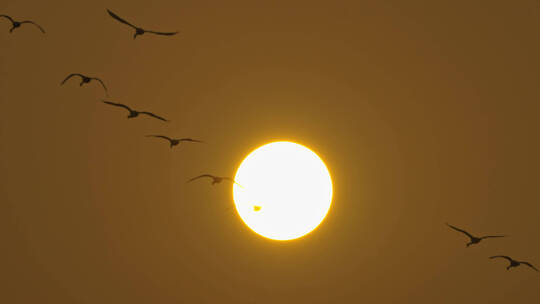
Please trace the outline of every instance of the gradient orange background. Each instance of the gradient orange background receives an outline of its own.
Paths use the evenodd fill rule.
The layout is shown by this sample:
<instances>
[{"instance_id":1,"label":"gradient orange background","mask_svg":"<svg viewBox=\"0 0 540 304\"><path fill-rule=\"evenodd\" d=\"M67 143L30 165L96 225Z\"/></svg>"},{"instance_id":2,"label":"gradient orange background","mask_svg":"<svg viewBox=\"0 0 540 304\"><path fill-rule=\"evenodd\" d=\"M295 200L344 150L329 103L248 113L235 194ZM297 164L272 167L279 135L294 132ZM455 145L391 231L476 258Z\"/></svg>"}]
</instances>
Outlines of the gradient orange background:
<instances>
[{"instance_id":1,"label":"gradient orange background","mask_svg":"<svg viewBox=\"0 0 540 304\"><path fill-rule=\"evenodd\" d=\"M0 13L39 22L48 34L24 26L9 34L9 21L0 19L0 173L1 303L516 303L532 303L538 296L540 275L524 267L505 271L506 262L488 260L489 255L505 254L540 265L539 141L540 7L536 1L124 1L27 1L2 0ZM184 184L187 179L201 173L232 175L246 154L258 146L273 140L294 140L316 151L329 167L334 183L334 202L325 222L314 232L296 242L272 242L251 232L231 209L232 198L230 185ZM160 114L173 121L167 124L144 118L125 120L126 112L99 103L104 91L94 82L80 89L76 80L60 87L65 75L75 72L101 77L109 87L112 100ZM182 32L176 37L142 36L132 40L133 31L106 15L106 7L143 28ZM477 234L504 233L512 236L465 248L466 238L443 225L447 221ZM156 133L207 140L208 145L185 145L171 151L165 143L143 136Z\"/></svg>"}]
</instances>

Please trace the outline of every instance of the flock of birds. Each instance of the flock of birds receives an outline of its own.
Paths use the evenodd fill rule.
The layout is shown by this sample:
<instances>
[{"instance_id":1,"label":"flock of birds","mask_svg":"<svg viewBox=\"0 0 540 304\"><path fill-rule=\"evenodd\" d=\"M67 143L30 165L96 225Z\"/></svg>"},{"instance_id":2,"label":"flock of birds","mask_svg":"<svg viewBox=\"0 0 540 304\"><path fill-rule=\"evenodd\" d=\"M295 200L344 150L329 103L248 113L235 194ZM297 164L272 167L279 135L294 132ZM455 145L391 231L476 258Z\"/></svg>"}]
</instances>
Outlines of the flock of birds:
<instances>
[{"instance_id":1,"label":"flock of birds","mask_svg":"<svg viewBox=\"0 0 540 304\"><path fill-rule=\"evenodd\" d=\"M466 235L471 241L465 245L468 247L472 245L480 243L482 240L490 238L497 238L506 237L506 235L490 235L482 236L478 237L473 235L466 231L455 226L451 225L447 223L446 225L453 229ZM506 259L510 264L505 268L508 270L514 267L517 267L523 264L539 272L539 271L535 266L528 262L524 261L519 261L512 258L508 256L502 255L495 255L488 258L493 259L501 258Z\"/></svg>"},{"instance_id":2,"label":"flock of birds","mask_svg":"<svg viewBox=\"0 0 540 304\"><path fill-rule=\"evenodd\" d=\"M139 36L147 33L166 36L176 35L179 32L161 32L144 29L134 25L107 9L108 14L117 21L134 29L135 31L133 38L135 39ZM105 104L116 107L123 108L129 112L128 118L134 118L140 115L145 115L162 121L167 122L168 120L151 112L134 110L127 105L106 100L102 100ZM468 247L489 238L496 238L507 237L504 235L490 235L477 237L464 230L449 224L447 224L450 228L466 235L471 241L465 245ZM95 81L99 82L108 96L108 90L105 84L100 78L87 76L79 73L71 73L61 83L63 86L70 78L77 77L81 78L80 86ZM200 143L205 143L202 141L190 138L173 138L163 135L147 135L147 137L159 138L168 141L171 149L183 142ZM226 180L238 184L233 178L218 176L210 174L204 174L191 178L186 182L191 182L203 178L210 178L212 186ZM495 259L500 258L505 259L510 263L506 268L507 270L521 265L525 265L537 271L540 271L529 262L516 260L508 256L498 255L489 257ZM10 33L24 24L30 24L38 28L41 32L45 34L45 30L38 24L30 20L22 21L15 21L12 17L5 15L0 15L0 18L8 19L13 24L10 29ZM260 210L260 206L254 206L255 212Z\"/></svg>"},{"instance_id":3,"label":"flock of birds","mask_svg":"<svg viewBox=\"0 0 540 304\"><path fill-rule=\"evenodd\" d=\"M170 32L162 32L149 30L136 26L120 17L109 9L107 9L108 14L115 20L132 28L135 30L134 39L146 33L165 36L177 35L178 31ZM101 100L104 104L124 109L129 112L127 118L134 118L143 115L166 122L170 121L163 117L148 111L143 111L135 110L127 105L107 100ZM73 78L80 78L80 87L94 81L99 83L102 87L107 97L109 97L108 89L103 80L97 77L92 77L79 73L71 73L62 81L60 85L64 85L69 80ZM168 136L156 134L151 135L147 135L147 137L159 138L168 141L171 149L181 143L204 143L203 141L191 138L172 138ZM25 24L29 24L39 29L44 34L46 33L43 27L37 23L31 20L17 21L10 16L6 15L0 14L0 19L4 18L8 20L13 24L9 31L11 34L16 29ZM221 183L223 181L230 181L237 184L233 178L208 174L203 174L187 180L188 183L199 179L206 178L211 179L211 184L213 185ZM254 207L257 212L257 207Z\"/></svg>"}]
</instances>

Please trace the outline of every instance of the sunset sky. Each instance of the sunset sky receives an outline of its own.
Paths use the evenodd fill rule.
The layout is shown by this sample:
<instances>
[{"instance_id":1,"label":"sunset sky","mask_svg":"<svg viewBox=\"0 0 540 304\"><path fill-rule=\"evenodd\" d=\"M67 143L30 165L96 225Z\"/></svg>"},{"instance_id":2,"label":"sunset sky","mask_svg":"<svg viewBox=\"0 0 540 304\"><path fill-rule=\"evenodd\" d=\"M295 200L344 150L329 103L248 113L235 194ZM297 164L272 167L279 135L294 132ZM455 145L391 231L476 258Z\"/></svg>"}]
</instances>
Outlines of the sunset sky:
<instances>
[{"instance_id":1,"label":"sunset sky","mask_svg":"<svg viewBox=\"0 0 540 304\"><path fill-rule=\"evenodd\" d=\"M493 255L508 255L540 266L540 2L532 0L508 1L403 1L237 0L75 1L1 0L0 12L19 20L33 20L45 28L46 35L26 24L9 34L10 22L0 18L0 214L1 264L0 302L13 304L38 303L128 304L163 303L533 303L538 297L540 274L523 266L506 271L507 261L487 259ZM249 152L264 144L284 139L310 147L324 161L333 179L333 199L330 211L318 229L297 240L283 242L266 239L249 230L235 211L231 184L185 183L189 178L206 172L231 177ZM126 119L127 112L101 103L106 97L100 85L92 82L80 88L78 79L59 85L70 72L99 77L108 85L111 100L163 115L170 123L146 118ZM152 30L181 31L177 36L144 35L133 39L133 30L110 18L108 8L133 23ZM447 222L477 234L505 234L511 237L489 240L466 249L467 237L446 227ZM146 134L199 138L208 144L181 145L173 149Z\"/></svg>"}]
</instances>

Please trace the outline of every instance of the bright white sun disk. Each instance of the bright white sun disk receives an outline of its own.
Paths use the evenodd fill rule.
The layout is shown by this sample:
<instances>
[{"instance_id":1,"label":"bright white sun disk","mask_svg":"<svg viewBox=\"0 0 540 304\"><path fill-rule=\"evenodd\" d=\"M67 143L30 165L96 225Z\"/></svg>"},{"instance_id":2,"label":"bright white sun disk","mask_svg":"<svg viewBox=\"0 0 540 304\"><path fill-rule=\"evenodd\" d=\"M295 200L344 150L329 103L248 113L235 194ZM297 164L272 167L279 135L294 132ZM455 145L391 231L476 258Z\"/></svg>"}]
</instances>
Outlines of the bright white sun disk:
<instances>
[{"instance_id":1,"label":"bright white sun disk","mask_svg":"<svg viewBox=\"0 0 540 304\"><path fill-rule=\"evenodd\" d=\"M268 238L278 240L291 240L302 236L310 232L320 224L326 215L330 207L332 198L332 183L330 175L323 161L311 150L301 145L290 142L274 142L257 148L246 157L238 168L235 179L239 185L234 185L233 192L236 208L240 216L247 226L257 233Z\"/></svg>"}]
</instances>

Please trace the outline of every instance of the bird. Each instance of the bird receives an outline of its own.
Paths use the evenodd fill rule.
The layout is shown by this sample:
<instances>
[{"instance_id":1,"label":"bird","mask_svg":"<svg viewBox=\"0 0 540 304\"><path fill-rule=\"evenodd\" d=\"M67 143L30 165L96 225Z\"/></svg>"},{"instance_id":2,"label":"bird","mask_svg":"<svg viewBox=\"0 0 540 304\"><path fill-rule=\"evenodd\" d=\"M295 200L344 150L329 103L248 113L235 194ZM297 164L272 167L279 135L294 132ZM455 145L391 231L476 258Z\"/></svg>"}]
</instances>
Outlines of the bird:
<instances>
[{"instance_id":1,"label":"bird","mask_svg":"<svg viewBox=\"0 0 540 304\"><path fill-rule=\"evenodd\" d=\"M471 245L476 244L483 240L483 239L490 238L495 238L506 237L506 235L490 235L486 236L478 237L472 235L466 231L446 223L449 227L455 230L465 234L469 237L471 241L465 245L468 247Z\"/></svg>"},{"instance_id":2,"label":"bird","mask_svg":"<svg viewBox=\"0 0 540 304\"><path fill-rule=\"evenodd\" d=\"M243 187L239 184L233 179L229 177L222 177L216 176L209 174L202 174L202 175L192 178L186 182L188 183L193 181L204 177L208 177L212 179L212 183L210 184L214 185L220 183L224 180L227 180L233 182L241 187Z\"/></svg>"},{"instance_id":3,"label":"bird","mask_svg":"<svg viewBox=\"0 0 540 304\"><path fill-rule=\"evenodd\" d=\"M151 137L160 138L167 140L170 142L170 148L172 148L182 142L188 142L201 143L205 143L202 141L190 138L179 138L177 139L162 135L147 135L147 137Z\"/></svg>"},{"instance_id":4,"label":"bird","mask_svg":"<svg viewBox=\"0 0 540 304\"><path fill-rule=\"evenodd\" d=\"M75 76L79 76L81 79L80 86L82 86L87 83L91 82L93 80L100 82L105 91L106 95L109 96L108 94L108 90L104 83L101 79L94 77L90 77L77 73L71 73L73 74L69 74L61 83L61 85L64 85L65 82L71 78Z\"/></svg>"},{"instance_id":5,"label":"bird","mask_svg":"<svg viewBox=\"0 0 540 304\"><path fill-rule=\"evenodd\" d=\"M0 15L0 17L3 17L9 20L12 24L12 26L10 30L8 31L11 33L17 28L18 28L23 24L32 24L38 28L44 35L45 33L45 31L41 26L34 22L29 20L23 21L16 21L12 18L10 16L4 15Z\"/></svg>"},{"instance_id":6,"label":"bird","mask_svg":"<svg viewBox=\"0 0 540 304\"><path fill-rule=\"evenodd\" d=\"M491 256L490 259L499 258L503 258L509 261L510 263L510 265L506 267L507 270L511 269L510 268L519 266L522 264L526 265L530 267L536 271L539 272L539 270L531 264L528 262L523 261L519 261L515 260L510 257L501 255L497 255L499 256Z\"/></svg>"},{"instance_id":7,"label":"bird","mask_svg":"<svg viewBox=\"0 0 540 304\"><path fill-rule=\"evenodd\" d=\"M114 19L135 29L135 32L133 38L134 39L138 38L136 37L145 33L150 33L158 35L163 35L168 36L175 35L179 32L178 31L174 32L160 32L148 30L138 27L128 22L114 13L108 9L107 10L108 14Z\"/></svg>"},{"instance_id":8,"label":"bird","mask_svg":"<svg viewBox=\"0 0 540 304\"><path fill-rule=\"evenodd\" d=\"M163 121L168 122L168 120L164 118L149 112L139 111L133 110L129 107L123 104L119 103L111 102L112 101L101 100L106 104L108 104L113 106L125 108L126 109L130 112L127 118L133 118L139 116L139 114L142 114L150 116Z\"/></svg>"}]
</instances>

